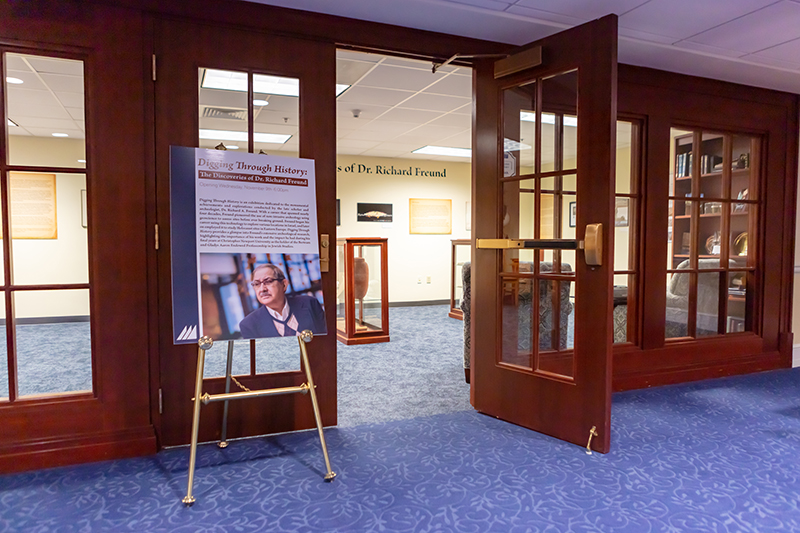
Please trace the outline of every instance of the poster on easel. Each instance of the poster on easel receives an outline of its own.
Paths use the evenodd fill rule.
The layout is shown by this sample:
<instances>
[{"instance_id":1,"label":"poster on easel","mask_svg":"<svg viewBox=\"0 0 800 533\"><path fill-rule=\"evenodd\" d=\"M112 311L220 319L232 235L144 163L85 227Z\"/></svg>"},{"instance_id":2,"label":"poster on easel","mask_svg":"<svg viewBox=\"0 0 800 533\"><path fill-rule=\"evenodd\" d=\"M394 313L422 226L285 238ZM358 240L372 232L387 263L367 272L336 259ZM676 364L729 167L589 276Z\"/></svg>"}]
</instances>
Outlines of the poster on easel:
<instances>
[{"instance_id":1,"label":"poster on easel","mask_svg":"<svg viewBox=\"0 0 800 533\"><path fill-rule=\"evenodd\" d=\"M217 340L251 339L297 335L305 329L317 335L326 333L319 251L314 160L173 146L170 150L170 181L173 335L175 344L195 343L202 335Z\"/></svg>"}]
</instances>

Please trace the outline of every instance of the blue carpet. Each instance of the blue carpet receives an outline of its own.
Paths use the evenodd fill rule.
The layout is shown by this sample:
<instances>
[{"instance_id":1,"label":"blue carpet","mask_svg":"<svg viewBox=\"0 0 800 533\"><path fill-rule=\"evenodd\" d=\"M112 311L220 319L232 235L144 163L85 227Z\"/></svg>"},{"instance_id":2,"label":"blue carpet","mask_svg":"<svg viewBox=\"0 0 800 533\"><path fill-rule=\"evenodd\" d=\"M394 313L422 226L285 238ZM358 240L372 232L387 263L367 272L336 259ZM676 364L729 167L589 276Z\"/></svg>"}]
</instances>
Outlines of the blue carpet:
<instances>
[{"instance_id":1,"label":"blue carpet","mask_svg":"<svg viewBox=\"0 0 800 533\"><path fill-rule=\"evenodd\" d=\"M179 502L185 492L188 457L187 448L168 449L154 456L0 477L0 532L104 531L169 532L221 531L324 532L342 531L579 532L762 532L800 530L800 468L800 369L796 369L616 394L613 403L612 453L587 455L581 448L469 411L325 430L337 480L323 483L324 464L315 432L309 431L236 441L223 451L210 444L199 447L194 506L188 509Z\"/></svg>"}]
</instances>

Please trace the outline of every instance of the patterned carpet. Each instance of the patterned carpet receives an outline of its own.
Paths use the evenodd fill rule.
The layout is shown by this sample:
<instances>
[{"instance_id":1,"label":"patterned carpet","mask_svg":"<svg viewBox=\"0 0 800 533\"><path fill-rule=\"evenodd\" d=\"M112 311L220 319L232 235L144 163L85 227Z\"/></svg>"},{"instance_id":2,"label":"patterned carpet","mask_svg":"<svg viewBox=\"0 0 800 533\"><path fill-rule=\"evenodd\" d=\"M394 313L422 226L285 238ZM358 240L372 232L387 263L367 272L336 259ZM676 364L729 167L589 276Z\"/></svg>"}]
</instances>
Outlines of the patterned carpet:
<instances>
[{"instance_id":1,"label":"patterned carpet","mask_svg":"<svg viewBox=\"0 0 800 533\"><path fill-rule=\"evenodd\" d=\"M0 532L88 531L185 532L208 531L332 532L336 531L583 532L763 532L800 530L800 460L800 369L796 369L616 394L613 405L612 453L587 455L581 448L469 411L325 430L336 479L332 484L323 482L324 463L314 431L235 441L224 451L212 445L200 446L195 486L196 504L188 509L179 501L186 492L187 448L168 449L154 456L0 477Z\"/></svg>"}]
</instances>

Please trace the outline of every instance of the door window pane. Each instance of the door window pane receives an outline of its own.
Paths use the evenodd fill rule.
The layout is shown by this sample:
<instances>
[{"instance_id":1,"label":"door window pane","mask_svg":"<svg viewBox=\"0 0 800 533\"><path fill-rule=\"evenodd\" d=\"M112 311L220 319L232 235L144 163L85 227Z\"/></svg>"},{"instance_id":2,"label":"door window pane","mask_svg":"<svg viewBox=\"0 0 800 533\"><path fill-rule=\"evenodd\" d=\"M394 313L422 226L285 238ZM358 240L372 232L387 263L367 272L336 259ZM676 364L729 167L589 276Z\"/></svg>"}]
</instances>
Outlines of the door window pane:
<instances>
[{"instance_id":1,"label":"door window pane","mask_svg":"<svg viewBox=\"0 0 800 533\"><path fill-rule=\"evenodd\" d=\"M634 335L635 330L636 304L637 256L636 227L640 205L638 193L639 187L639 124L633 122L617 121L616 156L614 219L614 272L613 303L614 343L636 342Z\"/></svg>"},{"instance_id":2,"label":"door window pane","mask_svg":"<svg viewBox=\"0 0 800 533\"><path fill-rule=\"evenodd\" d=\"M49 290L45 291L19 291L14 294L16 321L16 352L19 395L25 396L54 394L92 390L91 330L90 321L89 290Z\"/></svg>"},{"instance_id":3,"label":"door window pane","mask_svg":"<svg viewBox=\"0 0 800 533\"><path fill-rule=\"evenodd\" d=\"M5 53L6 71L5 89L7 98L6 119L8 126L8 162L12 165L79 168L85 167L85 134L83 61L23 54Z\"/></svg>"},{"instance_id":4,"label":"door window pane","mask_svg":"<svg viewBox=\"0 0 800 533\"><path fill-rule=\"evenodd\" d=\"M530 369L535 326L533 300L533 278L523 278L521 279L507 279L503 282L501 298L502 310L502 345L500 362Z\"/></svg>"},{"instance_id":5,"label":"door window pane","mask_svg":"<svg viewBox=\"0 0 800 533\"><path fill-rule=\"evenodd\" d=\"M86 179L84 174L11 172L9 178L14 285L88 283L88 240L86 218Z\"/></svg>"}]
</instances>

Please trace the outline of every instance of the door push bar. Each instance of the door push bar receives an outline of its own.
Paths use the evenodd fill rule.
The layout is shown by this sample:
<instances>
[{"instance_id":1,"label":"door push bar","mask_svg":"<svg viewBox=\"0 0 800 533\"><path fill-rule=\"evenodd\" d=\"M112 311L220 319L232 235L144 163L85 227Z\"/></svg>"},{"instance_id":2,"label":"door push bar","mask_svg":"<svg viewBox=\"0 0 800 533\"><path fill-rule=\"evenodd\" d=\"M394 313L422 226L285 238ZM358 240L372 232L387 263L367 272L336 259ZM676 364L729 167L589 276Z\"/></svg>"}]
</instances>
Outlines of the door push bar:
<instances>
[{"instance_id":1,"label":"door push bar","mask_svg":"<svg viewBox=\"0 0 800 533\"><path fill-rule=\"evenodd\" d=\"M568 250L583 249L586 263L591 266L602 266L603 228L603 224L587 224L584 240L556 239L515 240L511 239L477 239L476 243L477 249L547 249Z\"/></svg>"}]
</instances>

